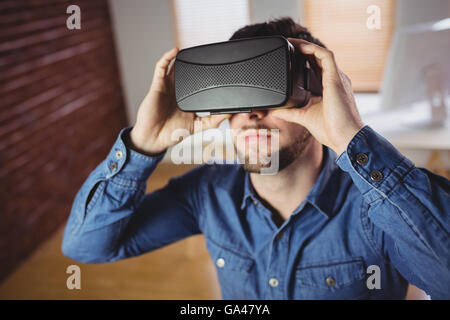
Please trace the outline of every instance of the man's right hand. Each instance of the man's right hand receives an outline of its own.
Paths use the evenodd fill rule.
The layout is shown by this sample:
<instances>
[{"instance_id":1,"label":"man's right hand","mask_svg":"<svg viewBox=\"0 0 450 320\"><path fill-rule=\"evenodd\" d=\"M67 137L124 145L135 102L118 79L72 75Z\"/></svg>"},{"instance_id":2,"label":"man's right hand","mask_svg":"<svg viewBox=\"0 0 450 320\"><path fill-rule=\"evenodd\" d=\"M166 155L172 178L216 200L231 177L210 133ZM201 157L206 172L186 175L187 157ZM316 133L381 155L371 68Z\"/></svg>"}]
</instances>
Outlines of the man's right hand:
<instances>
[{"instance_id":1,"label":"man's right hand","mask_svg":"<svg viewBox=\"0 0 450 320\"><path fill-rule=\"evenodd\" d=\"M198 117L195 113L183 112L177 107L174 89L174 70L173 65L168 72L170 62L175 58L178 52L178 48L174 48L164 54L156 64L152 83L149 91L142 102L139 108L136 122L130 133L130 139L133 146L136 150L149 155L155 155L161 153L169 147L179 142L172 139L172 132L177 129L186 129L191 134L195 133L194 121L201 120L201 128L204 130L218 127L221 122L232 116L229 114L215 115L204 117Z\"/></svg>"}]
</instances>

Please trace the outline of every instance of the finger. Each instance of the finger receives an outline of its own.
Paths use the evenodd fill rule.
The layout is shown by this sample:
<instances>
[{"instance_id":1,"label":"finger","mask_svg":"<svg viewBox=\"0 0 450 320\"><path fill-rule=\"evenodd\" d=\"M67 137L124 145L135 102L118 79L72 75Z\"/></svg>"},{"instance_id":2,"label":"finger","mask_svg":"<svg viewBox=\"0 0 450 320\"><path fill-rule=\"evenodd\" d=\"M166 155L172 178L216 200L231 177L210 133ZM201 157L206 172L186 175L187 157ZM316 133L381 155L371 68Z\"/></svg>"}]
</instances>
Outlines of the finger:
<instances>
[{"instance_id":1,"label":"finger","mask_svg":"<svg viewBox=\"0 0 450 320\"><path fill-rule=\"evenodd\" d=\"M346 88L350 88L352 87L351 80L346 74L339 69L338 70L339 74L341 78L342 82Z\"/></svg>"},{"instance_id":2,"label":"finger","mask_svg":"<svg viewBox=\"0 0 450 320\"><path fill-rule=\"evenodd\" d=\"M323 74L329 76L337 77L339 76L333 52L327 49L302 39L288 38L289 43L290 42L304 54L314 55L319 65L321 66Z\"/></svg>"},{"instance_id":3,"label":"finger","mask_svg":"<svg viewBox=\"0 0 450 320\"><path fill-rule=\"evenodd\" d=\"M167 74L169 77L173 77L174 75L174 68L175 70L174 65L173 63L170 67L170 68Z\"/></svg>"},{"instance_id":4,"label":"finger","mask_svg":"<svg viewBox=\"0 0 450 320\"><path fill-rule=\"evenodd\" d=\"M153 82L159 82L164 79L167 73L167 70L169 65L173 58L175 58L179 50L179 49L175 47L168 51L163 54L163 55L158 61L155 66L154 76L153 78Z\"/></svg>"},{"instance_id":5,"label":"finger","mask_svg":"<svg viewBox=\"0 0 450 320\"><path fill-rule=\"evenodd\" d=\"M172 64L169 70L167 76L168 81L169 79L168 83L169 85L171 90L175 89L174 88L174 64Z\"/></svg>"},{"instance_id":6,"label":"finger","mask_svg":"<svg viewBox=\"0 0 450 320\"><path fill-rule=\"evenodd\" d=\"M314 105L322 101L322 97L320 96L312 96L309 101L306 107Z\"/></svg>"}]
</instances>

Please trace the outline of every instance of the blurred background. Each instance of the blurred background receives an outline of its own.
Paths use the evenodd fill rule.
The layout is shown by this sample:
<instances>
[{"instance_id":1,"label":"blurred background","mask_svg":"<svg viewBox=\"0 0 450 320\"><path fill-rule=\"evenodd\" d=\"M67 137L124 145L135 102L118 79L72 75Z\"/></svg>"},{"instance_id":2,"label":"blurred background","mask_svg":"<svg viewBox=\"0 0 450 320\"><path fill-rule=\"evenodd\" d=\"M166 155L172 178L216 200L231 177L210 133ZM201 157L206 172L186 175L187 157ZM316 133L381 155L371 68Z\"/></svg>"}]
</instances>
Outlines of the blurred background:
<instances>
[{"instance_id":1,"label":"blurred background","mask_svg":"<svg viewBox=\"0 0 450 320\"><path fill-rule=\"evenodd\" d=\"M305 26L334 52L340 68L351 77L362 119L389 140L415 163L450 178L450 132L447 118L449 102L450 0L340 0L336 1L314 0L87 0L76 1L56 0L1 0L0 5L0 189L0 299L221 299L214 266L210 259L202 236L194 236L142 256L106 265L84 265L64 257L61 252L62 231L76 193L88 175L107 155L121 128L133 125L139 105L150 85L155 63L164 52L175 46L182 48L211 42L226 41L238 27L287 16ZM166 157L153 174L148 185L149 192L165 185L170 177L180 175L194 166L174 165ZM66 267L75 263L81 267L81 290L68 290ZM81 11L80 29L69 29L65 22L71 14L66 11L70 5L77 5ZM424 293L410 286L408 299L424 299Z\"/></svg>"}]
</instances>

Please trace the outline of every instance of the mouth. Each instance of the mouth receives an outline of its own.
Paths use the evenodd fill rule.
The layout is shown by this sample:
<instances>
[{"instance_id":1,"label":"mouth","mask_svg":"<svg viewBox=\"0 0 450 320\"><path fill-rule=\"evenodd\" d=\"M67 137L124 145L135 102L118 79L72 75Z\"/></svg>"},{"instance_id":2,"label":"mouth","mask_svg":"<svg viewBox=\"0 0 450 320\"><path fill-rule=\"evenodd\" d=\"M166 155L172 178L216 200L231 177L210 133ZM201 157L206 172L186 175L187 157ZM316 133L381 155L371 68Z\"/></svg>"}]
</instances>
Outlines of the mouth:
<instances>
[{"instance_id":1,"label":"mouth","mask_svg":"<svg viewBox=\"0 0 450 320\"><path fill-rule=\"evenodd\" d=\"M262 138L270 139L271 137L271 135L270 130L264 129L247 129L240 134L241 138L246 139L244 140L264 139Z\"/></svg>"}]
</instances>

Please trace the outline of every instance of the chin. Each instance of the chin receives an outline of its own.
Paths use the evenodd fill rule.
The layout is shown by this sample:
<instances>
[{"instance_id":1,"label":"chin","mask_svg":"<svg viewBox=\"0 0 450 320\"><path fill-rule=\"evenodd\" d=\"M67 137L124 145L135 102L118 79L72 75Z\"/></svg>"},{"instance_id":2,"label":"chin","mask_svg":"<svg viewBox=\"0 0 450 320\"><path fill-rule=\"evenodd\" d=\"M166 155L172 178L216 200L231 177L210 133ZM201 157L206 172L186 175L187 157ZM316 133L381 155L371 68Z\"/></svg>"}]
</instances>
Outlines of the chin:
<instances>
[{"instance_id":1,"label":"chin","mask_svg":"<svg viewBox=\"0 0 450 320\"><path fill-rule=\"evenodd\" d=\"M244 162L246 163L242 163L241 166L244 170L250 173L261 173L261 170L264 169L270 168L270 162L267 164L255 163L257 164L251 164L247 161Z\"/></svg>"}]
</instances>

